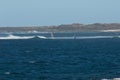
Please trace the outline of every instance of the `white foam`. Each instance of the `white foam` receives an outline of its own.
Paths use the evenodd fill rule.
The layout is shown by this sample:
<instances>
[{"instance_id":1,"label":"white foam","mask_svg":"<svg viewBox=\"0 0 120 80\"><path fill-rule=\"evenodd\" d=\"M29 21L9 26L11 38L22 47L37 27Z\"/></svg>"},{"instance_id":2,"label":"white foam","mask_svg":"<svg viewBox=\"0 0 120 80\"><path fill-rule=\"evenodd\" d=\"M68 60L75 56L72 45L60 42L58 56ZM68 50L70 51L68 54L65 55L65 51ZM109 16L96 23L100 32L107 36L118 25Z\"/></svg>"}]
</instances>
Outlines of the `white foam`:
<instances>
[{"instance_id":1,"label":"white foam","mask_svg":"<svg viewBox=\"0 0 120 80\"><path fill-rule=\"evenodd\" d=\"M112 79L100 79L103 80L120 80L120 78L114 78Z\"/></svg>"},{"instance_id":2,"label":"white foam","mask_svg":"<svg viewBox=\"0 0 120 80\"><path fill-rule=\"evenodd\" d=\"M74 39L74 37L50 37L47 39Z\"/></svg>"},{"instance_id":3,"label":"white foam","mask_svg":"<svg viewBox=\"0 0 120 80\"><path fill-rule=\"evenodd\" d=\"M30 39L35 37L33 36L15 36L11 34L6 37L0 37L0 39Z\"/></svg>"},{"instance_id":4,"label":"white foam","mask_svg":"<svg viewBox=\"0 0 120 80\"><path fill-rule=\"evenodd\" d=\"M110 80L108 79L101 79L104 80Z\"/></svg>"},{"instance_id":5,"label":"white foam","mask_svg":"<svg viewBox=\"0 0 120 80\"><path fill-rule=\"evenodd\" d=\"M5 72L4 74L8 75L12 73L9 72Z\"/></svg>"},{"instance_id":6,"label":"white foam","mask_svg":"<svg viewBox=\"0 0 120 80\"><path fill-rule=\"evenodd\" d=\"M96 39L99 38L97 39L102 38L120 38L120 36L80 36L82 37L78 36L79 37L75 36L77 37L57 37L51 38L53 37L44 38L47 39Z\"/></svg>"},{"instance_id":7,"label":"white foam","mask_svg":"<svg viewBox=\"0 0 120 80\"><path fill-rule=\"evenodd\" d=\"M113 29L111 30L99 30L102 32L120 32L120 29Z\"/></svg>"},{"instance_id":8,"label":"white foam","mask_svg":"<svg viewBox=\"0 0 120 80\"><path fill-rule=\"evenodd\" d=\"M120 78L115 78L112 80L120 80Z\"/></svg>"},{"instance_id":9,"label":"white foam","mask_svg":"<svg viewBox=\"0 0 120 80\"><path fill-rule=\"evenodd\" d=\"M78 39L89 39L102 38L114 38L114 36L86 36L84 37L78 37Z\"/></svg>"},{"instance_id":10,"label":"white foam","mask_svg":"<svg viewBox=\"0 0 120 80\"><path fill-rule=\"evenodd\" d=\"M99 38L97 39L102 38L120 38L120 36L79 36L73 37L75 36L71 37L49 37L41 36L37 36L38 38L43 39L95 39ZM6 37L0 37L0 39L28 39L35 38L35 36L19 36L11 35L11 34Z\"/></svg>"},{"instance_id":11,"label":"white foam","mask_svg":"<svg viewBox=\"0 0 120 80\"><path fill-rule=\"evenodd\" d=\"M47 39L47 37L43 36L37 36L38 38Z\"/></svg>"}]
</instances>

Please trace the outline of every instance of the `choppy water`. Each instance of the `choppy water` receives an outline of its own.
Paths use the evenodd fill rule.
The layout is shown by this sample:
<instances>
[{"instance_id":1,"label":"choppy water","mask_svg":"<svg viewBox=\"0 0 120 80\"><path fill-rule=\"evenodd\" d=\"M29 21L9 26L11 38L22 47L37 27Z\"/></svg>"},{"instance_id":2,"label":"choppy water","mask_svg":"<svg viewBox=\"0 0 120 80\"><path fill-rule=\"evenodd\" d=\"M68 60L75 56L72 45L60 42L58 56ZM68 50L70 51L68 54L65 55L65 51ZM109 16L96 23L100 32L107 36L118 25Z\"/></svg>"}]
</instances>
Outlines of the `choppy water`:
<instances>
[{"instance_id":1,"label":"choppy water","mask_svg":"<svg viewBox=\"0 0 120 80\"><path fill-rule=\"evenodd\" d=\"M91 39L27 39L19 40L21 39L13 40L15 39L7 40L0 40L0 80L95 80L108 79L119 78L120 76L120 38L95 38Z\"/></svg>"}]
</instances>

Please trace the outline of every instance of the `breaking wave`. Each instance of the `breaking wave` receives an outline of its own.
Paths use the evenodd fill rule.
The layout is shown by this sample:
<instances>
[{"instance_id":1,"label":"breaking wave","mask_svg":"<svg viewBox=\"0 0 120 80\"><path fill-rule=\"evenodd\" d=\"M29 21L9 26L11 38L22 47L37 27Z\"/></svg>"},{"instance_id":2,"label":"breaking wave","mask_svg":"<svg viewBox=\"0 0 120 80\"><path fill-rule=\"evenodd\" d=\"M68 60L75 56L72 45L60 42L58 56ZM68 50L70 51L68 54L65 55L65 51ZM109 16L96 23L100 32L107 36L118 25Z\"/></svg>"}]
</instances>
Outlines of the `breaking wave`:
<instances>
[{"instance_id":1,"label":"breaking wave","mask_svg":"<svg viewBox=\"0 0 120 80\"><path fill-rule=\"evenodd\" d=\"M33 36L15 36L11 34L5 37L0 37L0 39L5 39L3 40L10 39L30 39L35 37Z\"/></svg>"},{"instance_id":2,"label":"breaking wave","mask_svg":"<svg viewBox=\"0 0 120 80\"><path fill-rule=\"evenodd\" d=\"M47 37L43 36L37 36L38 38L47 39Z\"/></svg>"},{"instance_id":3,"label":"breaking wave","mask_svg":"<svg viewBox=\"0 0 120 80\"><path fill-rule=\"evenodd\" d=\"M78 36L80 37L49 37L44 39L96 39L99 38L97 39L102 38L100 39L105 38L120 38L120 36L80 36L82 37Z\"/></svg>"},{"instance_id":4,"label":"breaking wave","mask_svg":"<svg viewBox=\"0 0 120 80\"><path fill-rule=\"evenodd\" d=\"M52 37L38 36L18 36L10 34L8 36L4 37L0 37L0 40L4 39L2 40L13 39L33 39L31 38L35 39L33 38L44 39L101 39L104 38L102 39L107 38L120 38L120 36L79 36L73 37L75 36L71 37Z\"/></svg>"},{"instance_id":5,"label":"breaking wave","mask_svg":"<svg viewBox=\"0 0 120 80\"><path fill-rule=\"evenodd\" d=\"M120 78L114 78L112 79L100 79L103 80L120 80Z\"/></svg>"}]
</instances>

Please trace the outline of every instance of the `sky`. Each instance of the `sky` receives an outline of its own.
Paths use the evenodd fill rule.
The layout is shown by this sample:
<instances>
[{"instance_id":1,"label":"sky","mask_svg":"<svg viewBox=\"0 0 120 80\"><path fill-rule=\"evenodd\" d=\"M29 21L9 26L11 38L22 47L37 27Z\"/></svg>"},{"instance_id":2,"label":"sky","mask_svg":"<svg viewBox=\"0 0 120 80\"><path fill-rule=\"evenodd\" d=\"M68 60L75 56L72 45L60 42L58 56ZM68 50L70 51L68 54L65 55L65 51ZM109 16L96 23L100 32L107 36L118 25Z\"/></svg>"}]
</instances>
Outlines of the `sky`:
<instances>
[{"instance_id":1,"label":"sky","mask_svg":"<svg viewBox=\"0 0 120 80\"><path fill-rule=\"evenodd\" d=\"M20 27L21 26L43 26L56 25L65 24L80 23L84 24L101 23L120 23L120 0L0 0L0 26L2 27L6 26L5 27L11 26L10 27L16 26Z\"/></svg>"}]
</instances>

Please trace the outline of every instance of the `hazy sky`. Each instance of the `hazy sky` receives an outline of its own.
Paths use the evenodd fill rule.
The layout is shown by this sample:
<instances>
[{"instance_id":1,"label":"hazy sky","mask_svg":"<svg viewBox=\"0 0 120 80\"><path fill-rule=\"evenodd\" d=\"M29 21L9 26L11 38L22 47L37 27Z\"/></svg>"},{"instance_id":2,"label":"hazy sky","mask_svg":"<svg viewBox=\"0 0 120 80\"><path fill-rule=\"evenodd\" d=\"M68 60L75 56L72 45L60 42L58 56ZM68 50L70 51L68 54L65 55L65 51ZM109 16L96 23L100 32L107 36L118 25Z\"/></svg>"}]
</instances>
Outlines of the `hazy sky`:
<instances>
[{"instance_id":1,"label":"hazy sky","mask_svg":"<svg viewBox=\"0 0 120 80\"><path fill-rule=\"evenodd\" d=\"M0 0L0 26L30 26L37 25L57 25L61 24L78 23L82 23L86 24L91 23L98 23L96 22L105 23L119 23L120 21L120 0Z\"/></svg>"}]
</instances>

